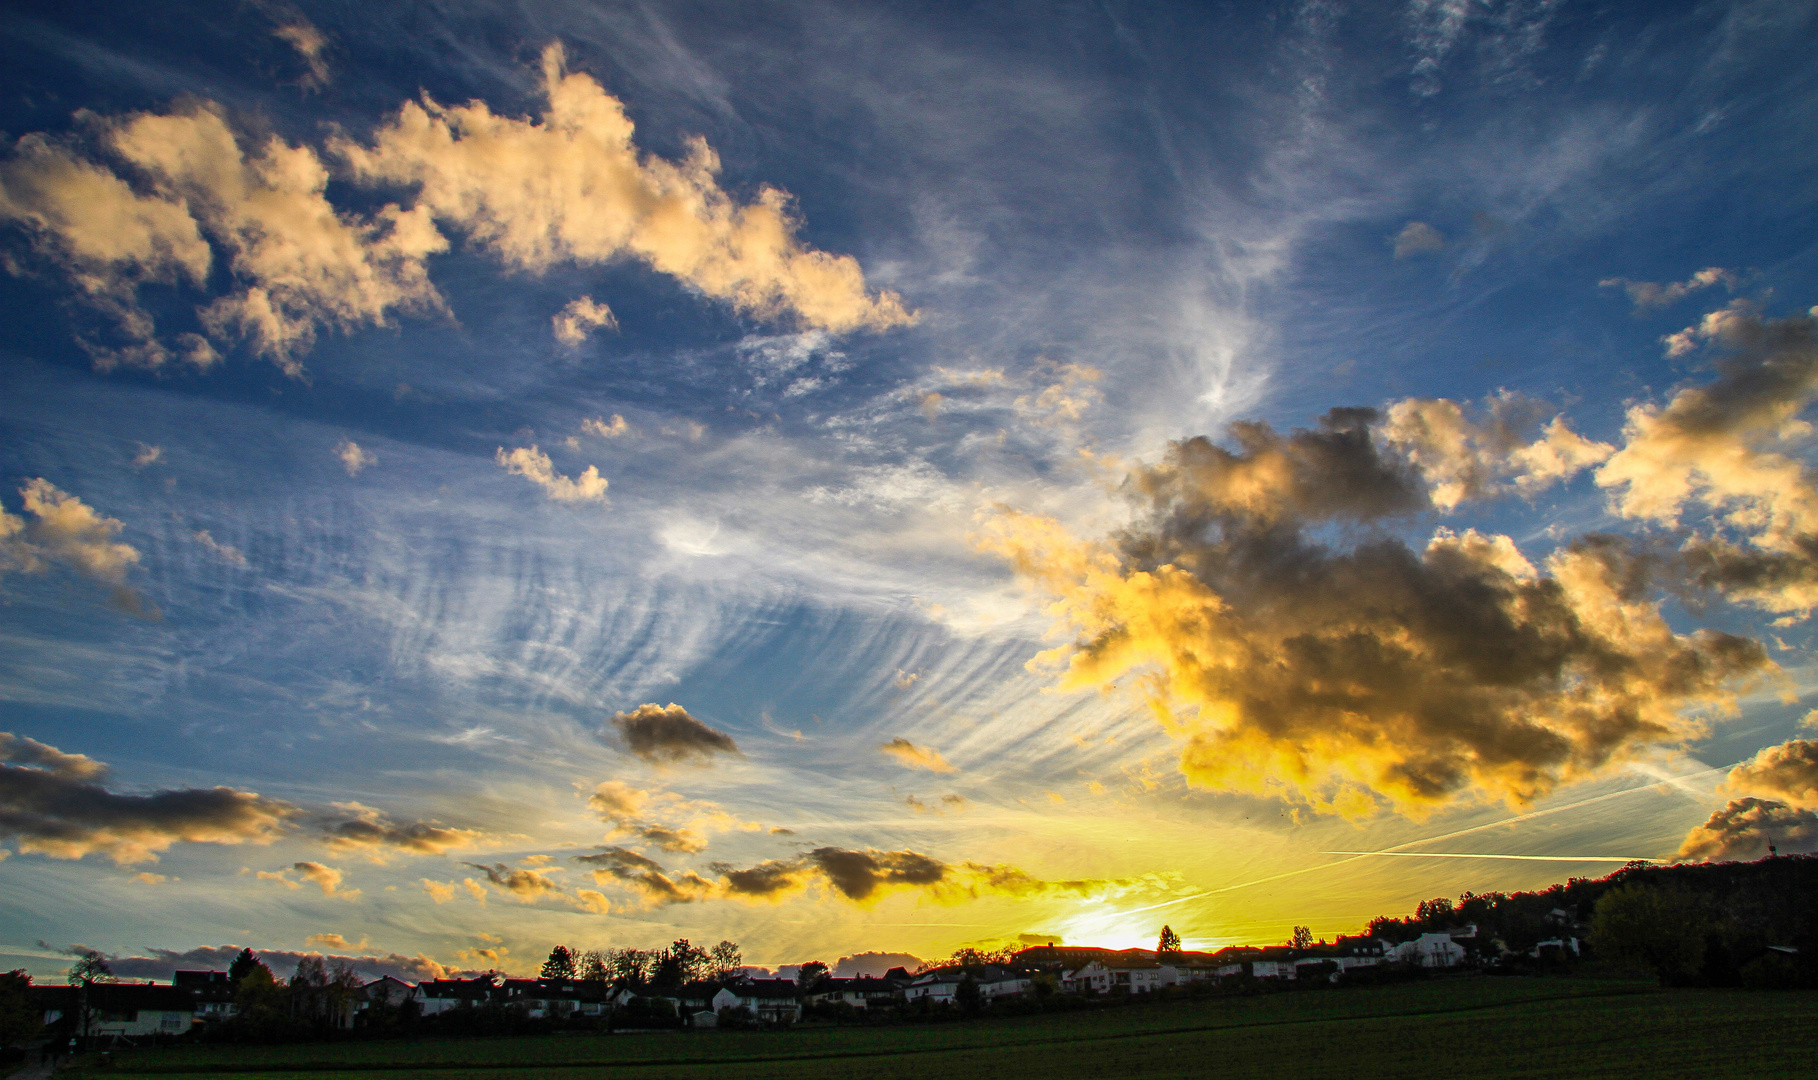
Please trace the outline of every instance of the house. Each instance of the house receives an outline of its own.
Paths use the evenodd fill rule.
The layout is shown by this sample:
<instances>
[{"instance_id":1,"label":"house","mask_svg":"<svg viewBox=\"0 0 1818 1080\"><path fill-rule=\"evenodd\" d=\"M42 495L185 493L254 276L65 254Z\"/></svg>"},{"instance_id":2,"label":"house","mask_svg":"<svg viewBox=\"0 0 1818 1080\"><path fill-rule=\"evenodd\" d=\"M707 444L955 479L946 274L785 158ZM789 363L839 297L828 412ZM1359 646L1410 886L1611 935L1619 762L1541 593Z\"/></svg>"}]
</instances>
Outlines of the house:
<instances>
[{"instance_id":1,"label":"house","mask_svg":"<svg viewBox=\"0 0 1818 1080\"><path fill-rule=\"evenodd\" d=\"M180 987L148 983L95 983L85 988L62 986L32 986L34 1002L43 1010L45 1026L54 1028L60 1035L86 1036L105 1042L135 1042L158 1037L170 1037L187 1033L195 1022L195 1001L190 992ZM82 1022L84 1001L87 1009L87 1023Z\"/></svg>"},{"instance_id":2,"label":"house","mask_svg":"<svg viewBox=\"0 0 1818 1080\"><path fill-rule=\"evenodd\" d=\"M741 978L725 984L710 1001L715 1010L744 1008L759 1022L774 1024L787 1024L796 1022L801 1017L801 1003L798 988L792 980Z\"/></svg>"},{"instance_id":3,"label":"house","mask_svg":"<svg viewBox=\"0 0 1818 1080\"><path fill-rule=\"evenodd\" d=\"M366 1007L385 1007L396 1008L416 999L418 987L388 975L363 985L362 990Z\"/></svg>"},{"instance_id":4,"label":"house","mask_svg":"<svg viewBox=\"0 0 1818 1080\"><path fill-rule=\"evenodd\" d=\"M805 996L808 1004L830 1003L844 1004L857 1009L892 1005L895 1001L898 989L894 982L885 978L857 977L853 978L827 978L817 984L812 992Z\"/></svg>"},{"instance_id":5,"label":"house","mask_svg":"<svg viewBox=\"0 0 1818 1080\"><path fill-rule=\"evenodd\" d=\"M195 1020L201 1023L217 1023L230 1018L239 1012L236 1000L237 988L225 971L180 971L173 972L172 985L190 993L195 1004Z\"/></svg>"},{"instance_id":6,"label":"house","mask_svg":"<svg viewBox=\"0 0 1818 1080\"><path fill-rule=\"evenodd\" d=\"M504 981L503 977L483 975L470 979L437 979L419 984L417 990L422 1016L432 1016L453 1010L475 1008L504 999L500 987Z\"/></svg>"},{"instance_id":7,"label":"house","mask_svg":"<svg viewBox=\"0 0 1818 1080\"><path fill-rule=\"evenodd\" d=\"M1450 933L1425 932L1414 940L1395 946L1389 955L1399 962L1430 968L1450 968L1462 963L1466 955L1466 950L1454 941Z\"/></svg>"},{"instance_id":8,"label":"house","mask_svg":"<svg viewBox=\"0 0 1818 1080\"><path fill-rule=\"evenodd\" d=\"M1121 992L1135 994L1149 993L1187 981L1181 970L1174 965L1132 957L1116 955L1093 960L1075 971L1062 974L1063 991L1098 993Z\"/></svg>"}]
</instances>

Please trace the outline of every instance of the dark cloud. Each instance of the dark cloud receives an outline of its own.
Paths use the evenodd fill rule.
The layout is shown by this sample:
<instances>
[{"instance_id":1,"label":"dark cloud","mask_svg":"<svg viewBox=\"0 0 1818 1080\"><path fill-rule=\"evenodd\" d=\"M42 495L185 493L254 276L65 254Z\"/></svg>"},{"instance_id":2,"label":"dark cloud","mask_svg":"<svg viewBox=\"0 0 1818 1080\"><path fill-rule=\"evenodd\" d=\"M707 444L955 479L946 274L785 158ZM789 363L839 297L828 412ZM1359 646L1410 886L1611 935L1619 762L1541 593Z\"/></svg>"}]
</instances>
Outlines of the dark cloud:
<instances>
[{"instance_id":1,"label":"dark cloud","mask_svg":"<svg viewBox=\"0 0 1818 1080\"><path fill-rule=\"evenodd\" d=\"M272 841L299 809L289 804L225 787L167 790L141 795L116 794L93 782L106 768L82 755L68 754L36 741L4 734L4 764L0 764L0 837L13 839L20 850L73 860L97 852L124 864L156 859L157 853L178 842L243 843Z\"/></svg>"},{"instance_id":2,"label":"dark cloud","mask_svg":"<svg viewBox=\"0 0 1818 1080\"><path fill-rule=\"evenodd\" d=\"M547 894L563 892L562 888L542 872L532 869L512 868L502 863L488 865L484 864L467 863L463 864L483 873L492 885L527 902L532 902Z\"/></svg>"},{"instance_id":3,"label":"dark cloud","mask_svg":"<svg viewBox=\"0 0 1818 1080\"><path fill-rule=\"evenodd\" d=\"M688 854L698 853L706 848L706 842L703 837L689 829L657 825L643 825L636 830L638 836L665 851Z\"/></svg>"},{"instance_id":4,"label":"dark cloud","mask_svg":"<svg viewBox=\"0 0 1818 1080\"><path fill-rule=\"evenodd\" d=\"M480 839L480 832L444 826L436 823L418 821L405 824L393 822L382 813L371 808L352 804L342 807L355 816L324 822L323 827L332 847L376 853L389 849L424 854L441 854L451 849L472 845Z\"/></svg>"},{"instance_id":5,"label":"dark cloud","mask_svg":"<svg viewBox=\"0 0 1818 1080\"><path fill-rule=\"evenodd\" d=\"M461 973L422 955L410 956L394 953L355 956L329 955L281 950L255 950L256 955L280 978L288 978L302 959L313 956L347 964L369 979L390 976L411 982L450 977ZM122 979L169 979L175 970L226 970L245 946L222 945L185 950L151 949L149 956L107 956L110 969ZM69 951L83 947L71 946Z\"/></svg>"},{"instance_id":6,"label":"dark cloud","mask_svg":"<svg viewBox=\"0 0 1818 1080\"><path fill-rule=\"evenodd\" d=\"M831 847L813 849L805 858L822 873L838 892L849 899L866 900L883 888L900 885L929 886L941 883L949 871L946 864L934 858L911 851L850 850Z\"/></svg>"},{"instance_id":7,"label":"dark cloud","mask_svg":"<svg viewBox=\"0 0 1818 1080\"><path fill-rule=\"evenodd\" d=\"M1766 855L1771 843L1783 854L1818 850L1818 814L1772 801L1747 797L1733 800L1686 836L1678 853L1678 858L1692 861L1751 860Z\"/></svg>"},{"instance_id":8,"label":"dark cloud","mask_svg":"<svg viewBox=\"0 0 1818 1080\"><path fill-rule=\"evenodd\" d=\"M713 869L722 876L728 894L735 897L754 899L774 899L797 892L806 885L810 877L810 868L799 860L769 860L745 869L737 869L725 864L716 864Z\"/></svg>"},{"instance_id":9,"label":"dark cloud","mask_svg":"<svg viewBox=\"0 0 1818 1080\"><path fill-rule=\"evenodd\" d=\"M1138 675L1181 743L1182 772L1199 786L1296 796L1319 808L1359 816L1388 803L1409 810L1477 794L1521 803L1647 745L1688 736L1687 707L1723 702L1772 664L1758 643L1720 632L1673 633L1651 595L1653 563L1618 538L1588 538L1557 550L1541 569L1532 566L1508 537L1442 529L1420 550L1377 526L1431 504L1415 471L1373 443L1371 410L1333 410L1316 430L1280 435L1260 423L1233 427L1234 452L1197 437L1175 445L1161 464L1134 471L1128 484L1142 517L1113 544L1081 542L1050 521L1006 512L990 524L980 544L1009 558L1022 574L1062 598L1056 607L1078 636L1051 657L1065 662L1068 686L1109 686Z\"/></svg>"},{"instance_id":10,"label":"dark cloud","mask_svg":"<svg viewBox=\"0 0 1818 1080\"><path fill-rule=\"evenodd\" d=\"M663 867L653 860L637 852L617 846L606 848L595 854L574 856L572 860L618 874L652 870L662 873Z\"/></svg>"},{"instance_id":11,"label":"dark cloud","mask_svg":"<svg viewBox=\"0 0 1818 1080\"><path fill-rule=\"evenodd\" d=\"M896 967L901 967L912 972L922 965L923 961L912 954L884 952L866 952L840 957L830 973L836 978L877 977Z\"/></svg>"},{"instance_id":12,"label":"dark cloud","mask_svg":"<svg viewBox=\"0 0 1818 1080\"><path fill-rule=\"evenodd\" d=\"M617 713L609 721L627 750L645 761L660 765L692 764L709 765L716 755L743 756L732 736L712 728L693 717L682 707L673 703L665 707L649 702L628 712Z\"/></svg>"},{"instance_id":13,"label":"dark cloud","mask_svg":"<svg viewBox=\"0 0 1818 1080\"><path fill-rule=\"evenodd\" d=\"M608 847L595 854L573 857L575 861L592 866L593 879L602 884L617 884L629 889L641 897L646 906L655 907L709 900L721 890L717 884L691 871L671 874L659 863L637 852L620 847Z\"/></svg>"},{"instance_id":14,"label":"dark cloud","mask_svg":"<svg viewBox=\"0 0 1818 1080\"><path fill-rule=\"evenodd\" d=\"M1801 809L1818 809L1818 741L1796 739L1762 749L1751 759L1731 770L1725 783L1729 789L1782 802Z\"/></svg>"}]
</instances>

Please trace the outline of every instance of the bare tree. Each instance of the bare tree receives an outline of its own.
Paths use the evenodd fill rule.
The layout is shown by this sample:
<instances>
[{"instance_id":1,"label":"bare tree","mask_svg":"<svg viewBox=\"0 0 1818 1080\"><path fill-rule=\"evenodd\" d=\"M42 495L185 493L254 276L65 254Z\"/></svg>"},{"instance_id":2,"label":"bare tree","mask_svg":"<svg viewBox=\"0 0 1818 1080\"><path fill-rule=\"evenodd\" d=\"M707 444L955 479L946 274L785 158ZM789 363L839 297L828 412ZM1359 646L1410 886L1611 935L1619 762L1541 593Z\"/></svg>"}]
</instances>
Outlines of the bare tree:
<instances>
[{"instance_id":1,"label":"bare tree","mask_svg":"<svg viewBox=\"0 0 1818 1080\"><path fill-rule=\"evenodd\" d=\"M731 978L739 973L743 966L742 952L737 944L729 940L722 940L709 951L708 968L710 977L723 980Z\"/></svg>"}]
</instances>

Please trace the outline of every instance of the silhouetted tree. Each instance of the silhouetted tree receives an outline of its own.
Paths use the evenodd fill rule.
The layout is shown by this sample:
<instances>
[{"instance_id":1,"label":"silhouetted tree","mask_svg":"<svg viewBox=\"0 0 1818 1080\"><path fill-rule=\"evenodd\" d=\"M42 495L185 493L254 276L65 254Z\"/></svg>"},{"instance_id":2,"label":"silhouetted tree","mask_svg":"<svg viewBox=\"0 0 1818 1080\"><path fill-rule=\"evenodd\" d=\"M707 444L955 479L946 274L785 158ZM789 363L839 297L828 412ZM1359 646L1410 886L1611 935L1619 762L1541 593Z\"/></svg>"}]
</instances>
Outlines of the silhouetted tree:
<instances>
[{"instance_id":1,"label":"silhouetted tree","mask_svg":"<svg viewBox=\"0 0 1818 1080\"><path fill-rule=\"evenodd\" d=\"M608 953L606 959L608 967L614 979L634 988L641 987L647 983L653 973L655 957L651 952L632 948L617 948Z\"/></svg>"},{"instance_id":2,"label":"silhouetted tree","mask_svg":"<svg viewBox=\"0 0 1818 1080\"><path fill-rule=\"evenodd\" d=\"M78 954L78 958L66 973L67 983L77 989L78 1026L81 1035L85 1040L89 1033L94 1011L91 1001L91 989L94 984L115 982L115 978L106 960L99 952L88 950Z\"/></svg>"},{"instance_id":3,"label":"silhouetted tree","mask_svg":"<svg viewBox=\"0 0 1818 1080\"><path fill-rule=\"evenodd\" d=\"M711 978L726 979L738 974L743 965L742 952L737 944L729 940L722 940L708 952L708 970Z\"/></svg>"},{"instance_id":4,"label":"silhouetted tree","mask_svg":"<svg viewBox=\"0 0 1818 1080\"><path fill-rule=\"evenodd\" d=\"M820 981L827 977L829 969L825 963L817 961L812 961L802 965L798 971L797 982L799 988L805 992L812 990Z\"/></svg>"},{"instance_id":5,"label":"silhouetted tree","mask_svg":"<svg viewBox=\"0 0 1818 1080\"><path fill-rule=\"evenodd\" d=\"M250 948L243 948L230 965L228 973L230 982L237 984L256 968L261 968L265 967ZM269 976L269 968L265 968Z\"/></svg>"},{"instance_id":6,"label":"silhouetted tree","mask_svg":"<svg viewBox=\"0 0 1818 1080\"><path fill-rule=\"evenodd\" d=\"M1310 928L1303 926L1295 926L1289 944L1293 949L1302 950L1309 948L1313 942L1313 937Z\"/></svg>"},{"instance_id":7,"label":"silhouetted tree","mask_svg":"<svg viewBox=\"0 0 1818 1080\"><path fill-rule=\"evenodd\" d=\"M554 946L541 968L540 977L546 979L559 979L570 980L576 978L576 963L575 956L567 946L559 944Z\"/></svg>"},{"instance_id":8,"label":"silhouetted tree","mask_svg":"<svg viewBox=\"0 0 1818 1080\"><path fill-rule=\"evenodd\" d=\"M581 955L577 977L585 982L605 984L610 979L610 971L605 956L597 950L589 950Z\"/></svg>"},{"instance_id":9,"label":"silhouetted tree","mask_svg":"<svg viewBox=\"0 0 1818 1080\"><path fill-rule=\"evenodd\" d=\"M1182 947L1181 938L1169 925L1164 925L1160 933L1157 949L1157 953L1164 954L1180 953Z\"/></svg>"},{"instance_id":10,"label":"silhouetted tree","mask_svg":"<svg viewBox=\"0 0 1818 1080\"><path fill-rule=\"evenodd\" d=\"M983 996L980 986L970 973L963 975L955 989L954 1000L961 1010L970 1015L977 1014L983 1007Z\"/></svg>"},{"instance_id":11,"label":"silhouetted tree","mask_svg":"<svg viewBox=\"0 0 1818 1080\"><path fill-rule=\"evenodd\" d=\"M43 1028L43 1009L32 1000L30 976L22 969L15 969L0 976L0 1046L15 1044L37 1035Z\"/></svg>"},{"instance_id":12,"label":"silhouetted tree","mask_svg":"<svg viewBox=\"0 0 1818 1080\"><path fill-rule=\"evenodd\" d=\"M1692 982L1704 964L1707 935L1716 927L1704 899L1678 889L1653 887L1638 881L1618 886L1599 899L1592 918L1592 944L1600 956L1640 963L1653 970L1664 986Z\"/></svg>"}]
</instances>

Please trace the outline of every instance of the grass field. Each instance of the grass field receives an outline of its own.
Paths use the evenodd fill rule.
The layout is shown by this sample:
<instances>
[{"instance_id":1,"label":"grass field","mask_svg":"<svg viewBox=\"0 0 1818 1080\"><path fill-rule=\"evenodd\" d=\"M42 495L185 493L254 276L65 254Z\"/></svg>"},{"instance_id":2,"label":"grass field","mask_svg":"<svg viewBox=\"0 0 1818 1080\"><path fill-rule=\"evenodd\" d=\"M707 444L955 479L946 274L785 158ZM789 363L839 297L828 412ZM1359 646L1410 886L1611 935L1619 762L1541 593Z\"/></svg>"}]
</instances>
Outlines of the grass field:
<instances>
[{"instance_id":1,"label":"grass field","mask_svg":"<svg viewBox=\"0 0 1818 1080\"><path fill-rule=\"evenodd\" d=\"M952 1023L758 1033L729 1032L394 1041L270 1047L168 1049L121 1053L114 1067L87 1073L97 1077L271 1077L275 1080L393 1078L472 1080L479 1078L675 1078L977 1080L1186 1077L1521 1078L1628 1076L1763 1079L1818 1076L1818 992L1662 991L1645 984L1569 979L1476 979L1156 1004L1092 1012Z\"/></svg>"}]
</instances>

